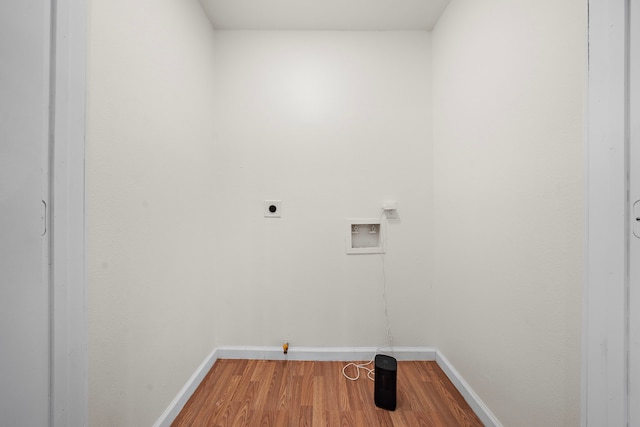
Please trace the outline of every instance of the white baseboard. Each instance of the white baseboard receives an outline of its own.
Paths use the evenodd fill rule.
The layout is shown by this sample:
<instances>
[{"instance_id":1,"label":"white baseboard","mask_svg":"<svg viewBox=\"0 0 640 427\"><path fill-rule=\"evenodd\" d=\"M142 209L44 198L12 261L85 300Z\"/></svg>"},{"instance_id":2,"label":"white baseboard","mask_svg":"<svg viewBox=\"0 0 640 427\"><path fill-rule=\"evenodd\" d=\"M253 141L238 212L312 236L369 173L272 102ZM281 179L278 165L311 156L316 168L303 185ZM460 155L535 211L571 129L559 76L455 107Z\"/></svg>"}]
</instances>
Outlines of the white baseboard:
<instances>
[{"instance_id":1,"label":"white baseboard","mask_svg":"<svg viewBox=\"0 0 640 427\"><path fill-rule=\"evenodd\" d=\"M224 346L216 348L219 359L246 359L269 360L314 361L355 361L372 360L376 352L390 355L399 360L415 360L436 361L436 349L424 347L397 347L386 349L381 349L373 347L300 347L290 348L285 356L281 347L238 347Z\"/></svg>"},{"instance_id":2,"label":"white baseboard","mask_svg":"<svg viewBox=\"0 0 640 427\"><path fill-rule=\"evenodd\" d=\"M448 360L444 357L440 351L437 351L436 361L439 366L462 395L466 401L482 422L487 427L503 427L502 425L494 415L457 371Z\"/></svg>"},{"instance_id":3,"label":"white baseboard","mask_svg":"<svg viewBox=\"0 0 640 427\"><path fill-rule=\"evenodd\" d=\"M288 354L284 355L281 347L259 346L223 346L217 348L205 359L154 425L154 427L169 427L217 360L224 359L288 360L297 361L353 361L372 360L376 352L390 355L401 361L417 360L422 361L436 361L486 427L504 427L497 419L450 363L437 349L426 347L395 347L391 349L380 349L373 347L297 347L289 349Z\"/></svg>"},{"instance_id":4,"label":"white baseboard","mask_svg":"<svg viewBox=\"0 0 640 427\"><path fill-rule=\"evenodd\" d=\"M214 349L200 365L179 392L156 422L154 423L153 427L169 427L178 415L189 399L211 369L218 358L217 354L217 350Z\"/></svg>"}]
</instances>

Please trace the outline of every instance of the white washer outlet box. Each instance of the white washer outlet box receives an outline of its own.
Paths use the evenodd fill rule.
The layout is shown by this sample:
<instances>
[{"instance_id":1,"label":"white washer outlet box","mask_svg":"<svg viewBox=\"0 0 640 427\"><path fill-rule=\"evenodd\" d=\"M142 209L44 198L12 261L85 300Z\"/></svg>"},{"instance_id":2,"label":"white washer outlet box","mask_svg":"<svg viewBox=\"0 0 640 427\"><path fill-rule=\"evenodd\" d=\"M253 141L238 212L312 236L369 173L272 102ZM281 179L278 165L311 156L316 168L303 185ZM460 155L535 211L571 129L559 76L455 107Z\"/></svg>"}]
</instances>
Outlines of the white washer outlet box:
<instances>
[{"instance_id":1,"label":"white washer outlet box","mask_svg":"<svg viewBox=\"0 0 640 427\"><path fill-rule=\"evenodd\" d=\"M385 249L384 245L385 239L385 232L384 223L380 219L372 218L366 218L362 219L346 219L346 254L378 254L385 253Z\"/></svg>"}]
</instances>

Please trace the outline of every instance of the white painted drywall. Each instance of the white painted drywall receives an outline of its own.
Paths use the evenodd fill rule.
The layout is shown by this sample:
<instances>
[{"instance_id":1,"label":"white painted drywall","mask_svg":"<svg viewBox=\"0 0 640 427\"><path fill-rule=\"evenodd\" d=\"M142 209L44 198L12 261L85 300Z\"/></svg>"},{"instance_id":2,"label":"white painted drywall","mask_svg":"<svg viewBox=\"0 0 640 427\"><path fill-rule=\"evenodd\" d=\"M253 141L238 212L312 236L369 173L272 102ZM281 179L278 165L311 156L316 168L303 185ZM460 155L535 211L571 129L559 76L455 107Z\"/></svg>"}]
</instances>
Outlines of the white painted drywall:
<instances>
[{"instance_id":1,"label":"white painted drywall","mask_svg":"<svg viewBox=\"0 0 640 427\"><path fill-rule=\"evenodd\" d=\"M383 0L351 0L347 2L339 0L326 0L319 2L302 2L298 0L271 0L267 3L257 3L252 0L202 0L216 29L225 30L358 30L372 31L393 30L431 30L450 0L405 0L400 4Z\"/></svg>"},{"instance_id":2,"label":"white painted drywall","mask_svg":"<svg viewBox=\"0 0 640 427\"><path fill-rule=\"evenodd\" d=\"M218 200L220 221L212 226L215 234L213 279L216 289L216 342L220 345L279 345L287 338L292 346L374 346L385 342L382 267L380 255L345 255L345 218L378 218L384 200L397 200L400 221L388 225L386 262L388 311L396 345L422 346L431 343L431 292L433 233L432 176L431 75L430 34L423 32L217 32L215 41L217 99L215 153L211 167L217 173L210 189ZM278 219L263 218L263 200L282 200L282 217Z\"/></svg>"},{"instance_id":3,"label":"white painted drywall","mask_svg":"<svg viewBox=\"0 0 640 427\"><path fill-rule=\"evenodd\" d=\"M386 261L388 309L396 345L437 345L504 425L577 425L579 390L580 283L583 226L582 113L585 61L585 9L580 2L477 2L454 0L436 30L433 57L429 32L216 32L214 45L205 18L186 1L93 2L90 13L88 182L89 367L90 421L92 425L150 425L216 345L280 345L285 338L294 346L373 346L385 340L382 294L382 264L379 255L345 255L344 218L379 216L382 201L397 200L400 220L389 224ZM264 199L284 201L281 219L263 219Z\"/></svg>"},{"instance_id":4,"label":"white painted drywall","mask_svg":"<svg viewBox=\"0 0 640 427\"><path fill-rule=\"evenodd\" d=\"M213 247L219 244L211 229L218 216L213 184L216 177L211 166L216 155L211 144L213 132L213 47L209 23L196 2L172 0L149 1L145 0L126 1L91 2L90 20L88 82L87 203L87 247L89 346L89 424L93 426L149 426L156 420L214 346L213 312L216 300L213 277Z\"/></svg>"},{"instance_id":5,"label":"white painted drywall","mask_svg":"<svg viewBox=\"0 0 640 427\"><path fill-rule=\"evenodd\" d=\"M434 69L434 120L436 273L437 333L435 343L505 426L574 426L579 424L581 279L583 267L584 194L583 113L586 63L586 2L575 0L563 2L508 1L496 0L481 2L453 0L437 25L433 35Z\"/></svg>"},{"instance_id":6,"label":"white painted drywall","mask_svg":"<svg viewBox=\"0 0 640 427\"><path fill-rule=\"evenodd\" d=\"M287 338L293 346L374 346L385 342L382 261L379 255L346 256L344 238L346 217L379 217L384 200L397 200L400 219L389 224L386 261L389 318L396 344L417 346L430 343L432 310L425 310L424 301L430 301L433 236L430 53L430 35L425 32L378 33L318 32L218 32L213 50L209 30L198 12L172 0L151 4L139 1L94 4L91 10L89 78L88 225L90 423L94 425L145 425L155 421L214 345L278 345ZM280 219L263 219L264 199L282 199L283 213Z\"/></svg>"}]
</instances>

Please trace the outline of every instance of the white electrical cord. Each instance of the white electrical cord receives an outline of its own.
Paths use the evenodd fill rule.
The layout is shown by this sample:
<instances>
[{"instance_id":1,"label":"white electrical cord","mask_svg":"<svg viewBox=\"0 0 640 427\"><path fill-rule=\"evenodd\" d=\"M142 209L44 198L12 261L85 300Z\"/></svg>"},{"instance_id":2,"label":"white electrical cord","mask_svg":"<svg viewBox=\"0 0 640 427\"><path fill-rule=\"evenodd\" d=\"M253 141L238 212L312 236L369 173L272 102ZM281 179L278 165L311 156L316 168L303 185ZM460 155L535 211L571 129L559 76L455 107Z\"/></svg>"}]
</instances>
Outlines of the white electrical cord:
<instances>
[{"instance_id":1,"label":"white electrical cord","mask_svg":"<svg viewBox=\"0 0 640 427\"><path fill-rule=\"evenodd\" d=\"M382 270L383 286L383 295L384 311L387 329L386 330L386 343L382 348L388 347L393 348L393 338L391 332L391 327L388 312L387 289L387 282L385 266L385 254L383 251L380 256ZM389 240L388 239L388 224L386 215L385 214L386 212L383 208L380 216L380 220L384 221L385 235L385 239ZM388 242L385 242L385 247L388 247Z\"/></svg>"},{"instance_id":2,"label":"white electrical cord","mask_svg":"<svg viewBox=\"0 0 640 427\"><path fill-rule=\"evenodd\" d=\"M367 371L367 376L370 380L374 380L375 370L367 367L373 363L379 350L385 348L393 348L393 338L391 332L391 327L388 314L387 289L385 263L384 253L380 253L380 257L382 269L383 287L383 294L382 294L384 306L384 312L386 323L386 343L376 349L372 358L369 362L358 364L360 363L351 362L344 365L342 370L343 376L349 380L354 381L358 380L360 377L360 369ZM346 372L350 366L354 366L356 370L356 375L353 377L349 376ZM385 221L385 230L386 228L386 219L385 212L383 209L379 219Z\"/></svg>"},{"instance_id":3,"label":"white electrical cord","mask_svg":"<svg viewBox=\"0 0 640 427\"><path fill-rule=\"evenodd\" d=\"M354 381L358 380L360 376L360 369L367 371L367 376L370 380L374 380L375 369L367 368L367 366L374 362L375 357L375 353L373 357L369 362L361 364L355 363L356 362L351 362L345 365L342 370L343 376L349 380ZM347 374L346 371L350 366L354 366L356 369L356 374L353 378ZM377 354L377 349L376 352Z\"/></svg>"}]
</instances>

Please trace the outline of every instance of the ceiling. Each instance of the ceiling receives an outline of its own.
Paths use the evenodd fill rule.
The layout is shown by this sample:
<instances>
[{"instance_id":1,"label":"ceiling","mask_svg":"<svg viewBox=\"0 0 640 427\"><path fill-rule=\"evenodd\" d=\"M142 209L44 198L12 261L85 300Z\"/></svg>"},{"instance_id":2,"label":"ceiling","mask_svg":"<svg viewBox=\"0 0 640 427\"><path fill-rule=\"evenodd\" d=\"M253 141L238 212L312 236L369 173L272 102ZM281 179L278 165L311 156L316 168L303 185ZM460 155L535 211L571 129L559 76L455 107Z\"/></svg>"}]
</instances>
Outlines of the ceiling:
<instances>
[{"instance_id":1,"label":"ceiling","mask_svg":"<svg viewBox=\"0 0 640 427\"><path fill-rule=\"evenodd\" d=\"M391 30L431 30L448 4L450 0L201 0L215 28L222 30Z\"/></svg>"}]
</instances>

